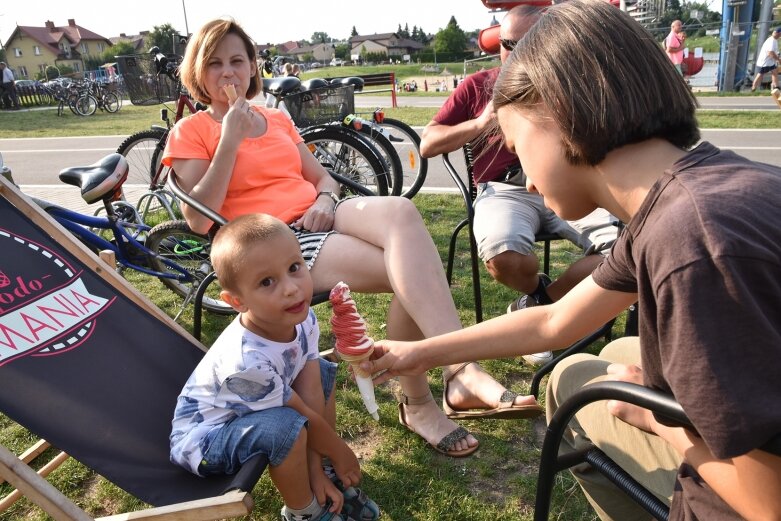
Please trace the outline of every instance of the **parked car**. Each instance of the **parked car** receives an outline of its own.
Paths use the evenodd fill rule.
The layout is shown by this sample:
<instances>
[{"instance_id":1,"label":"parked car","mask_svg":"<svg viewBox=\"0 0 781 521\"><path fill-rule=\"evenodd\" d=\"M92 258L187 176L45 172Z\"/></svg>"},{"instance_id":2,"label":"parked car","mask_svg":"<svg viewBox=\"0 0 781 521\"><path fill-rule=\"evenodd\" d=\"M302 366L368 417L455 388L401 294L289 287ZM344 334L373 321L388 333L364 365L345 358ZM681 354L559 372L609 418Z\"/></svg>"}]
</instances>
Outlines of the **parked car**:
<instances>
[{"instance_id":1,"label":"parked car","mask_svg":"<svg viewBox=\"0 0 781 521\"><path fill-rule=\"evenodd\" d=\"M309 66L310 69L314 69L322 67L320 66L322 65L318 62L312 62Z\"/></svg>"},{"instance_id":2,"label":"parked car","mask_svg":"<svg viewBox=\"0 0 781 521\"><path fill-rule=\"evenodd\" d=\"M35 80L23 79L19 80L14 81L16 88L30 87L34 87L36 84Z\"/></svg>"},{"instance_id":3,"label":"parked car","mask_svg":"<svg viewBox=\"0 0 781 521\"><path fill-rule=\"evenodd\" d=\"M342 59L337 58L333 58L330 63L330 66L342 66L344 63Z\"/></svg>"}]
</instances>

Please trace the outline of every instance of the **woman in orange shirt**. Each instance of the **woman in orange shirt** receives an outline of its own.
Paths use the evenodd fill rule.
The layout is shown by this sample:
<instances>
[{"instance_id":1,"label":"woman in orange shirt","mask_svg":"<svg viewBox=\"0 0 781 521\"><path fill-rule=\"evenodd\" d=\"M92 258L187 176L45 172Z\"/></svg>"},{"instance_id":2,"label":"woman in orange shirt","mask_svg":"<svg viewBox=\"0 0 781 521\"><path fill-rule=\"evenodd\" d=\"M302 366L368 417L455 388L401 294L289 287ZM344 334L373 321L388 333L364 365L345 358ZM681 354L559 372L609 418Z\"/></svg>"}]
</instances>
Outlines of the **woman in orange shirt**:
<instances>
[{"instance_id":1,"label":"woman in orange shirt","mask_svg":"<svg viewBox=\"0 0 781 521\"><path fill-rule=\"evenodd\" d=\"M253 42L234 20L217 19L206 24L190 41L181 68L182 81L194 98L209 105L209 109L181 120L172 132L162 161L175 169L184 189L202 203L230 218L253 212L269 213L288 223L298 236L314 281L316 292L328 290L342 279L356 292L394 293L387 319L387 338L410 340L437 335L461 328L437 250L415 206L407 199L396 197L353 198L338 202L339 186L311 154L287 117L277 110L251 105L247 102L261 90ZM447 417L477 416L530 417L542 412L531 396L518 396L509 392L476 364L445 366L447 415L434 403L425 375L400 379L406 402L400 405L400 421L439 451L454 457L467 456L477 449L478 440ZM182 211L193 230L205 233L212 223L196 211L185 206ZM234 101L231 95L231 85L239 94Z\"/></svg>"}]
</instances>

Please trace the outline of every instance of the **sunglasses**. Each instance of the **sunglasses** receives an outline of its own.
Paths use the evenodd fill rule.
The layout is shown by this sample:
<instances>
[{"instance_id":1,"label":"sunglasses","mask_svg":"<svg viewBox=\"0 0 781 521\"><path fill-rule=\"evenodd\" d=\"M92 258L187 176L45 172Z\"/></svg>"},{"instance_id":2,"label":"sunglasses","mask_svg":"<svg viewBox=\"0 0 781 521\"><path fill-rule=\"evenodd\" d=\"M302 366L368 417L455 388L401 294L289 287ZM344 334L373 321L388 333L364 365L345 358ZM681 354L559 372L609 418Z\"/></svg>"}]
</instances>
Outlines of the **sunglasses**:
<instances>
[{"instance_id":1,"label":"sunglasses","mask_svg":"<svg viewBox=\"0 0 781 521\"><path fill-rule=\"evenodd\" d=\"M503 48L509 52L512 51L518 42L518 40L502 39L500 39L500 43Z\"/></svg>"}]
</instances>

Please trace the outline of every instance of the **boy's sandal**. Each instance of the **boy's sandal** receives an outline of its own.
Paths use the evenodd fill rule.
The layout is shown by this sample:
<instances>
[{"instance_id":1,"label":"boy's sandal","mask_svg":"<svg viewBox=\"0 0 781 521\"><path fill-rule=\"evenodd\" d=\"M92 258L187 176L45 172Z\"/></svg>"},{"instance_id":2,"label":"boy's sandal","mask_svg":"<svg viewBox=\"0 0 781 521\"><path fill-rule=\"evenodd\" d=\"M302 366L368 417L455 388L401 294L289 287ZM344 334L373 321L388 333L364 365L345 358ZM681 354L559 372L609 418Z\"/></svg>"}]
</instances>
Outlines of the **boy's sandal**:
<instances>
[{"instance_id":1,"label":"boy's sandal","mask_svg":"<svg viewBox=\"0 0 781 521\"><path fill-rule=\"evenodd\" d=\"M453 449L454 445L458 440L466 438L470 433L464 428L459 426L451 432L443 437L438 443L434 444L425 440L433 448L438 452L448 456L457 458L469 456L479 448L479 444L462 450L457 450ZM403 394L401 395L402 401L398 403L399 413L399 422L408 429L414 433L420 435L406 420L406 416L405 405L422 405L435 400L429 390L426 395L416 398L411 398Z\"/></svg>"},{"instance_id":2,"label":"boy's sandal","mask_svg":"<svg viewBox=\"0 0 781 521\"><path fill-rule=\"evenodd\" d=\"M376 521L379 517L380 513L379 508L376 503L372 500L359 488L351 487L343 490L344 502L341 512L340 512L345 521Z\"/></svg>"},{"instance_id":3,"label":"boy's sandal","mask_svg":"<svg viewBox=\"0 0 781 521\"><path fill-rule=\"evenodd\" d=\"M455 419L477 419L481 418L502 419L523 419L534 418L542 414L544 410L539 404L522 405L515 405L514 401L518 394L507 390L504 391L499 400L499 405L494 408L489 408L462 410L455 409L448 403L447 396L450 382L454 377L468 365L474 362L467 362L458 367L458 369L452 373L445 379L442 403L443 409L448 418Z\"/></svg>"}]
</instances>

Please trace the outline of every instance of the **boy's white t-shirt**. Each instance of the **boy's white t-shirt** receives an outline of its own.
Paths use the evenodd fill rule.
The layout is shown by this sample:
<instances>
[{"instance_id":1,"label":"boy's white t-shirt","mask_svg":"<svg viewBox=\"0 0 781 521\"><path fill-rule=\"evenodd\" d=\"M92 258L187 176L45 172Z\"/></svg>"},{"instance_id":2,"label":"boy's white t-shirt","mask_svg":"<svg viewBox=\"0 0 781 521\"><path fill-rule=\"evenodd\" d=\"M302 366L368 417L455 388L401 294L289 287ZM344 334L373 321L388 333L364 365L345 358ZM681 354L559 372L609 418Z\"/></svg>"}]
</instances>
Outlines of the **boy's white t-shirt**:
<instances>
[{"instance_id":1,"label":"boy's white t-shirt","mask_svg":"<svg viewBox=\"0 0 781 521\"><path fill-rule=\"evenodd\" d=\"M237 416L286 404L292 393L291 385L308 360L318 359L319 325L311 308L306 320L296 326L296 335L293 341L285 343L274 342L252 333L243 326L238 317L224 330L190 376L177 400L170 437L171 461L197 474L205 447L201 445L209 432Z\"/></svg>"}]
</instances>

